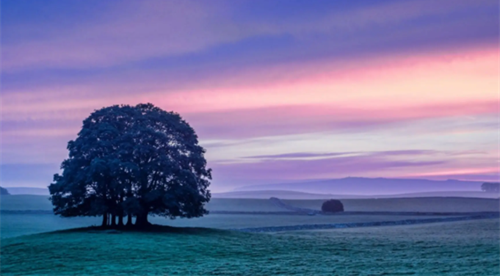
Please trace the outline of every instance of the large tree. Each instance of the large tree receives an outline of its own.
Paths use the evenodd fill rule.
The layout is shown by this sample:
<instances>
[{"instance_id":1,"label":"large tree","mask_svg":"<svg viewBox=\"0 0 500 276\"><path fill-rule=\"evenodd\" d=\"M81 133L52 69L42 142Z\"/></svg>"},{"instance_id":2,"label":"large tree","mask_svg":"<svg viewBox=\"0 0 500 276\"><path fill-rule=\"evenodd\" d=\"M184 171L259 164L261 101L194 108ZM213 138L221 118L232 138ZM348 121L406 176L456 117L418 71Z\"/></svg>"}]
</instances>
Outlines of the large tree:
<instances>
[{"instance_id":1,"label":"large tree","mask_svg":"<svg viewBox=\"0 0 500 276\"><path fill-rule=\"evenodd\" d=\"M119 225L123 225L123 217L128 216L127 225L132 224L132 217L136 217L136 225L144 226L148 224L148 215L152 214L171 218L180 217L198 217L207 213L204 206L210 199L209 185L211 178L211 170L206 168L205 151L198 143L198 139L193 129L176 113L164 111L150 104L140 104L134 107L126 105L107 107L96 111L84 120L82 129L75 140L68 143L69 157L61 165L62 173L54 175L54 182L49 187L55 213L64 216L103 216L103 225L115 225L117 217Z\"/></svg>"}]
</instances>

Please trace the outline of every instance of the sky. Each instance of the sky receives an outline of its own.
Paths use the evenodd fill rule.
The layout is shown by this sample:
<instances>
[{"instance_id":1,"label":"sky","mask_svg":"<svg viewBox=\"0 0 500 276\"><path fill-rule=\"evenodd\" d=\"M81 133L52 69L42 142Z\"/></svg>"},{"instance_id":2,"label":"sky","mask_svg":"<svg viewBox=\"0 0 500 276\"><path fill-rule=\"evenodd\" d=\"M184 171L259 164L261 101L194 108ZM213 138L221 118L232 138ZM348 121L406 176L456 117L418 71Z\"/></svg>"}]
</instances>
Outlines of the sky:
<instances>
[{"instance_id":1,"label":"sky","mask_svg":"<svg viewBox=\"0 0 500 276\"><path fill-rule=\"evenodd\" d=\"M122 1L70 0L50 1L1 0L1 98L0 183L6 187L47 187L67 155L66 143L75 138L85 118L96 109L117 104L151 103L165 110L178 112L195 130L206 153L208 164L213 171L212 191L221 192L248 185L315 179L354 177L420 178L440 180L453 179L483 181L499 181L499 80L500 70L499 39L499 2L494 0L327 1L265 0L249 1Z\"/></svg>"}]
</instances>

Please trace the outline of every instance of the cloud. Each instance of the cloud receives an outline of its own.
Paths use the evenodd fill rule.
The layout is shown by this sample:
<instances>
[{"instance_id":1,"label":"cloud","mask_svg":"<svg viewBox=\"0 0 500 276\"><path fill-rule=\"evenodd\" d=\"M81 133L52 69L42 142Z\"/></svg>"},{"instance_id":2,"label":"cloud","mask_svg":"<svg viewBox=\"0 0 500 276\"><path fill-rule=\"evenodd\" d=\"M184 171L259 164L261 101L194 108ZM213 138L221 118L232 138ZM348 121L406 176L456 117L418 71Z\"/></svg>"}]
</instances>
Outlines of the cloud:
<instances>
[{"instance_id":1,"label":"cloud","mask_svg":"<svg viewBox=\"0 0 500 276\"><path fill-rule=\"evenodd\" d=\"M269 155L265 155L249 156L245 158L254 159L289 159L300 158L321 157L326 157L339 156L351 154L353 153L351 152L328 153L308 153L303 152L299 153L289 153L283 154Z\"/></svg>"},{"instance_id":2,"label":"cloud","mask_svg":"<svg viewBox=\"0 0 500 276\"><path fill-rule=\"evenodd\" d=\"M422 120L430 120L442 118L463 118L469 116L493 116L498 111L498 102L493 100L482 102L452 103L434 104L402 108L371 109L365 108L348 108L333 105L288 106L251 109L242 109L234 111L210 112L186 114L186 118L195 128L201 137L206 139L223 138L230 139L303 133L309 133L325 131L338 132L353 132L366 131L384 128L392 128Z\"/></svg>"},{"instance_id":3,"label":"cloud","mask_svg":"<svg viewBox=\"0 0 500 276\"><path fill-rule=\"evenodd\" d=\"M498 154L497 146L498 115L498 3L494 1L379 1L375 2L335 1L238 2L230 1L135 1L107 2L91 0L72 4L31 2L29 10L17 1L2 2L2 43L1 152L3 164L57 164L66 156L66 143L76 135L83 119L96 109L115 104L133 104L151 102L164 109L177 111L192 125L208 150L207 157L215 169L216 181L240 179L297 178L358 175L373 176L396 176L473 169L490 168ZM468 178L487 173L461 174Z\"/></svg>"},{"instance_id":4,"label":"cloud","mask_svg":"<svg viewBox=\"0 0 500 276\"><path fill-rule=\"evenodd\" d=\"M264 159L259 162L247 163L240 163L226 164L212 163L210 165L213 170L214 179L222 182L226 182L232 180L239 181L260 179L267 180L309 179L342 177L355 175L358 176L365 176L367 175L378 176L390 174L395 175L402 169L418 170L416 168L431 168L438 165L444 165L448 162L444 160L420 161L391 159L381 154L366 154L368 155L344 156L308 160L298 159Z\"/></svg>"},{"instance_id":5,"label":"cloud","mask_svg":"<svg viewBox=\"0 0 500 276\"><path fill-rule=\"evenodd\" d=\"M48 68L88 68L111 67L141 61L173 56L180 56L209 51L216 47L234 44L256 38L265 38L268 42L275 38L290 36L293 43L290 51L281 51L288 56L302 52L313 53L328 52L328 48L340 49L355 49L371 43L371 52L415 48L430 45L435 47L453 40L468 44L472 36L481 43L496 43L497 29L492 27L497 20L493 11L498 10L498 4L491 1L441 1L437 3L430 1L381 2L364 6L349 5L345 3L333 4L326 1L313 4L285 4L289 9L277 9L264 4L248 6L241 2L218 1L209 3L185 1L121 1L120 3L90 4L80 7L85 17L76 15L71 18L58 15L61 11L48 5L43 7L46 17L30 19L31 23L37 25L38 31L34 34L30 25L18 19L23 16L22 10L16 10L14 5L4 5L5 14L16 14L19 18L7 16L3 21L2 71L13 71ZM324 42L304 47L303 41L308 41L313 38ZM321 50L320 45L328 46ZM404 40L413 42L404 44ZM298 11L302 16L295 16Z\"/></svg>"},{"instance_id":6,"label":"cloud","mask_svg":"<svg viewBox=\"0 0 500 276\"><path fill-rule=\"evenodd\" d=\"M353 156L367 155L384 157L385 156L397 156L420 155L430 155L438 153L438 151L432 150L394 150L392 151L364 152L339 152L317 153L300 152L294 153L290 153L270 155L265 155L249 156L244 158L253 159L301 159L306 160L312 158L325 158L341 156Z\"/></svg>"}]
</instances>

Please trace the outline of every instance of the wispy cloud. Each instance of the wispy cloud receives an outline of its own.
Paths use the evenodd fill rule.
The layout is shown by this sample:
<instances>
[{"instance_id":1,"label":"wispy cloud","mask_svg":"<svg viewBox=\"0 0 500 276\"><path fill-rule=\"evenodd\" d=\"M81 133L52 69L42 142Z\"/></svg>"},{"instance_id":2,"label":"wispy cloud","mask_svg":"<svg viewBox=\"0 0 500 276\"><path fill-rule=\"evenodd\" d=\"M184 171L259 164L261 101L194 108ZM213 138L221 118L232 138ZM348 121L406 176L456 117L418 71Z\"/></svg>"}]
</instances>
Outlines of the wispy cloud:
<instances>
[{"instance_id":1,"label":"wispy cloud","mask_svg":"<svg viewBox=\"0 0 500 276\"><path fill-rule=\"evenodd\" d=\"M474 170L495 167L498 155L498 57L498 3L494 1L437 1L426 0L361 2L351 1L251 1L126 1L116 2L89 0L84 3L30 2L30 10L17 1L2 2L2 90L0 111L2 164L14 164L29 174L29 167L19 164L58 164L66 155L66 142L75 137L83 119L96 109L115 104L133 104L150 102L164 109L179 112L195 129L203 145L208 149L207 157L215 172L215 183L237 179L292 178L296 179L355 175L382 176L427 175L431 177L445 177L435 173ZM495 173L478 171L461 175L465 178ZM38 169L32 172L46 178Z\"/></svg>"},{"instance_id":2,"label":"wispy cloud","mask_svg":"<svg viewBox=\"0 0 500 276\"><path fill-rule=\"evenodd\" d=\"M362 46L368 42L383 49L374 49L370 51L412 48L411 44L402 43L403 39L411 40L419 46L449 44L450 35L456 40L465 42L473 36L484 42L494 43L492 36L498 30L491 24L496 22L495 13L498 4L493 1L408 1L402 2L394 1L373 3L365 7L342 2L319 1L315 3L282 3L301 10L301 17L293 16L293 8L290 14L275 12L267 4L248 4L222 1L211 2L161 1L123 1L119 3L112 2L105 4L86 4L82 12L87 17L75 16L70 19L63 16L53 16L59 11L47 4L44 11L54 13L37 22L38 31L34 34L29 24L7 15L3 28L7 35L3 42L3 69L8 71L38 68L72 68L107 67L150 59L207 51L219 45L233 44L253 38L291 36L297 39L297 45L301 45L300 41L314 37L324 40L329 47L344 44L345 49ZM309 52L319 52L318 43L314 45L308 44ZM4 5L7 10L16 8ZM88 9L93 5L97 10ZM14 9L11 14L19 14ZM36 6L41 4L31 3Z\"/></svg>"}]
</instances>

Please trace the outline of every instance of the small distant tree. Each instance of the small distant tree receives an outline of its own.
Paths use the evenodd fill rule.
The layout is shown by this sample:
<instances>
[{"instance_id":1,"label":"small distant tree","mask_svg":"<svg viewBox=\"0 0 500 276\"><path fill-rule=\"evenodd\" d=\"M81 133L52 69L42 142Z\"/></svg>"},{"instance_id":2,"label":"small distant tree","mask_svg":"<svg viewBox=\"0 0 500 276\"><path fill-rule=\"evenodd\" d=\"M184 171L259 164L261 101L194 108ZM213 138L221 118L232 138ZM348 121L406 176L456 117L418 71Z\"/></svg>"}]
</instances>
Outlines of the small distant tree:
<instances>
[{"instance_id":1,"label":"small distant tree","mask_svg":"<svg viewBox=\"0 0 500 276\"><path fill-rule=\"evenodd\" d=\"M10 195L10 194L7 189L6 189L2 187L0 187L0 195Z\"/></svg>"},{"instance_id":2,"label":"small distant tree","mask_svg":"<svg viewBox=\"0 0 500 276\"><path fill-rule=\"evenodd\" d=\"M483 183L481 186L482 191L487 192L498 193L500 190L500 183L496 182L494 183L490 183L486 182L488 183Z\"/></svg>"},{"instance_id":3,"label":"small distant tree","mask_svg":"<svg viewBox=\"0 0 500 276\"><path fill-rule=\"evenodd\" d=\"M127 225L132 225L132 217L136 217L136 225L141 226L149 224L147 215L152 214L171 218L180 217L198 217L208 213L204 206L210 199L209 185L211 178L211 170L206 168L205 151L198 143L197 137L193 129L176 113L164 111L150 104L140 104L134 107L126 105L106 107L93 113L85 120L76 140L68 142L69 157L61 165L62 173L54 175L54 182L49 187L55 214L63 216L103 216L102 225L124 225L123 218L127 216Z\"/></svg>"},{"instance_id":4,"label":"small distant tree","mask_svg":"<svg viewBox=\"0 0 500 276\"><path fill-rule=\"evenodd\" d=\"M331 199L323 203L321 208L323 212L342 212L344 211L344 207L341 201L335 199Z\"/></svg>"}]
</instances>

